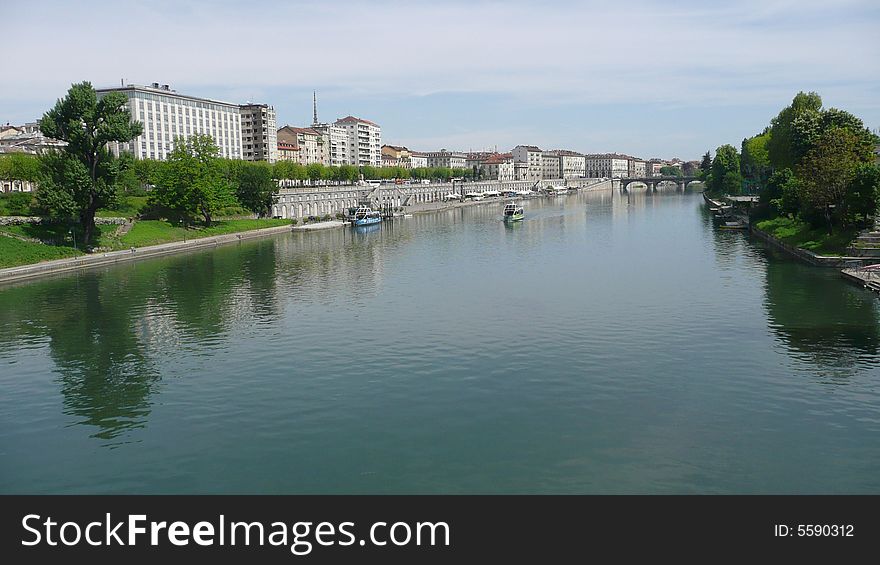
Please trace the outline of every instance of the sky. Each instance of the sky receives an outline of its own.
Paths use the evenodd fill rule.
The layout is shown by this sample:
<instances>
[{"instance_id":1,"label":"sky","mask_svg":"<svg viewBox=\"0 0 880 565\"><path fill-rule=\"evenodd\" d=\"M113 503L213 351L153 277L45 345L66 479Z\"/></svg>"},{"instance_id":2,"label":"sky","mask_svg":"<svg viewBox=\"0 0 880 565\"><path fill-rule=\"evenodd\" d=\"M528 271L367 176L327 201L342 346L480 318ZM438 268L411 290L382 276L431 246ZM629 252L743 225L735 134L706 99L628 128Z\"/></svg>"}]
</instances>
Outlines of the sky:
<instances>
[{"instance_id":1,"label":"sky","mask_svg":"<svg viewBox=\"0 0 880 565\"><path fill-rule=\"evenodd\" d=\"M696 159L726 142L738 147L743 138L759 133L798 91L817 91L826 105L854 112L872 129L880 128L880 6L876 0L776 0L644 2L639 0L566 2L509 0L324 2L167 0L135 1L0 0L0 21L7 33L0 65L0 124L37 120L73 83L88 80L96 87L159 82L185 94L233 102L267 102L275 107L279 126L311 124L313 91L317 91L319 120L330 121L353 114L381 125L383 142L417 150L508 150L519 143L586 152L620 152L642 157Z\"/></svg>"}]
</instances>

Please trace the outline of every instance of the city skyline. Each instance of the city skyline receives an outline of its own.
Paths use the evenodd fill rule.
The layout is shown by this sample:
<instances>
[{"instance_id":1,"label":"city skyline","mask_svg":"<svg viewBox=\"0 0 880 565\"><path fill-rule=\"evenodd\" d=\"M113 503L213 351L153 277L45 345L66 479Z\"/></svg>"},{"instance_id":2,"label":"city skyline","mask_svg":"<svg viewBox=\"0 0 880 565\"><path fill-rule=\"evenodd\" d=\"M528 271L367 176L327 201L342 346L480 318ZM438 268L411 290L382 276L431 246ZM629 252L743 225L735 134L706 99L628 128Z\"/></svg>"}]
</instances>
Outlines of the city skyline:
<instances>
[{"instance_id":1,"label":"city skyline","mask_svg":"<svg viewBox=\"0 0 880 565\"><path fill-rule=\"evenodd\" d=\"M0 8L5 20L15 28L42 30L39 42L14 42L4 65L13 80L0 85L0 122L21 123L38 119L73 83L88 80L97 88L158 81L186 94L238 103L268 103L276 108L278 125L306 126L312 122L312 91L318 91L318 118L326 123L351 114L382 124L383 142L423 150L508 150L519 143L591 153L613 151L644 157L696 159L706 151L757 133L799 90L819 92L825 104L853 112L872 128L880 127L880 64L873 55L880 43L874 32L880 9L868 2L747 2L736 5L629 3L558 3L538 6L525 3L381 3L364 6L344 2L326 6L266 2L254 18L242 18L236 2L202 2L130 4L112 9L106 1L92 3L89 12L49 0ZM269 37L270 53L242 48L242 40L263 33ZM103 37L97 45L82 38ZM162 41L147 41L156 32Z\"/></svg>"}]
</instances>

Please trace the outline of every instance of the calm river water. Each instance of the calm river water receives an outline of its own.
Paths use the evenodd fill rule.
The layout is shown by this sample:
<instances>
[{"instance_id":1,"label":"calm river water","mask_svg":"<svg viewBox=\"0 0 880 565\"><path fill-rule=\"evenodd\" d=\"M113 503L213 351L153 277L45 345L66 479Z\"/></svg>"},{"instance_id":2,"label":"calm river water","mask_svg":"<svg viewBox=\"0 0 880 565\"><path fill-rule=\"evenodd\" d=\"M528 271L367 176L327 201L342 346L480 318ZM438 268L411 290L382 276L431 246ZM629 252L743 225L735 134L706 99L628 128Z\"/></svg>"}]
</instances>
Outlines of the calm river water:
<instances>
[{"instance_id":1,"label":"calm river water","mask_svg":"<svg viewBox=\"0 0 880 565\"><path fill-rule=\"evenodd\" d=\"M526 221L509 227L500 222L501 204L490 204L396 220L370 231L341 230L301 233L0 288L0 493L880 493L880 315L877 297L840 279L836 271L808 267L778 255L742 233L715 229L698 193L631 195L602 192L526 202Z\"/></svg>"}]
</instances>

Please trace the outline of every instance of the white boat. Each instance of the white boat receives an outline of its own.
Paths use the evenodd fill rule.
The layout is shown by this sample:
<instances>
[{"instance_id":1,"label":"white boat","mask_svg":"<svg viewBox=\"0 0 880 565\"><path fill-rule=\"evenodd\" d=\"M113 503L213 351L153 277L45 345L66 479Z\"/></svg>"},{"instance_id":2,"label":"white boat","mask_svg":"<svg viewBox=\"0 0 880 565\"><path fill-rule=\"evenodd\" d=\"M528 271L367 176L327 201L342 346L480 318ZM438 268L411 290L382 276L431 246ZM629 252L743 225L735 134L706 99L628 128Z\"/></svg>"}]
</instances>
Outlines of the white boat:
<instances>
[{"instance_id":1,"label":"white boat","mask_svg":"<svg viewBox=\"0 0 880 565\"><path fill-rule=\"evenodd\" d=\"M380 223L382 220L381 212L365 206L361 206L357 208L352 220L352 225L357 226L362 226L376 224Z\"/></svg>"},{"instance_id":2,"label":"white boat","mask_svg":"<svg viewBox=\"0 0 880 565\"><path fill-rule=\"evenodd\" d=\"M490 197L496 197L500 196L500 191L491 190L489 191L483 191L481 195L485 198Z\"/></svg>"},{"instance_id":3,"label":"white boat","mask_svg":"<svg viewBox=\"0 0 880 565\"><path fill-rule=\"evenodd\" d=\"M516 195L523 196L531 196L535 194L532 190L520 190L522 191L517 191Z\"/></svg>"},{"instance_id":4,"label":"white boat","mask_svg":"<svg viewBox=\"0 0 880 565\"><path fill-rule=\"evenodd\" d=\"M503 221L508 222L520 221L524 219L524 210L522 205L518 203L509 203L505 205L503 212Z\"/></svg>"},{"instance_id":5,"label":"white boat","mask_svg":"<svg viewBox=\"0 0 880 565\"><path fill-rule=\"evenodd\" d=\"M455 193L453 193L455 192L444 195L442 198L447 201L452 200L459 200L462 198L461 194Z\"/></svg>"}]
</instances>

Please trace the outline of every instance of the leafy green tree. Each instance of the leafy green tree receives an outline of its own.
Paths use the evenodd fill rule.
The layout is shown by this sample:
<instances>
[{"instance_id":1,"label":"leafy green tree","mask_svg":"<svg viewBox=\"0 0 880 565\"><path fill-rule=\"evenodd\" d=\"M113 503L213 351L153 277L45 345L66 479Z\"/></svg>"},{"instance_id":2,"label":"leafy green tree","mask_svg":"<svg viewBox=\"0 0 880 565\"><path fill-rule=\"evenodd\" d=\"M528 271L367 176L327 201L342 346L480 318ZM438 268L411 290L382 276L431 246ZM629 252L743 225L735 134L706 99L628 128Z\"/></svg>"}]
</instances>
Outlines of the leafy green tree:
<instances>
[{"instance_id":1,"label":"leafy green tree","mask_svg":"<svg viewBox=\"0 0 880 565\"><path fill-rule=\"evenodd\" d=\"M847 191L847 208L854 217L854 221L863 221L876 213L880 196L880 166L873 163L862 163L857 165Z\"/></svg>"},{"instance_id":2,"label":"leafy green tree","mask_svg":"<svg viewBox=\"0 0 880 565\"><path fill-rule=\"evenodd\" d=\"M821 109L822 105L821 97L816 92L805 93L800 91L793 99L792 104L781 110L779 114L771 120L770 137L767 144L768 156L771 164L775 169L792 168L799 162L802 148L794 124L796 120L806 123L814 119Z\"/></svg>"},{"instance_id":3,"label":"leafy green tree","mask_svg":"<svg viewBox=\"0 0 880 565\"><path fill-rule=\"evenodd\" d=\"M833 221L836 217L846 225L849 220L847 195L848 189L855 178L857 165L870 162L872 156L862 145L858 134L847 129L833 127L825 131L804 157L796 170L801 185L800 196L804 216L808 219L823 217L830 234L833 230Z\"/></svg>"},{"instance_id":4,"label":"leafy green tree","mask_svg":"<svg viewBox=\"0 0 880 565\"><path fill-rule=\"evenodd\" d=\"M9 153L0 155L0 179L9 181L30 182L34 182L38 181L40 174L40 163L37 156L23 153Z\"/></svg>"},{"instance_id":5,"label":"leafy green tree","mask_svg":"<svg viewBox=\"0 0 880 565\"><path fill-rule=\"evenodd\" d=\"M666 176L672 176L679 177L683 176L683 172L680 168L673 166L664 166L660 168L661 175Z\"/></svg>"},{"instance_id":6,"label":"leafy green tree","mask_svg":"<svg viewBox=\"0 0 880 565\"><path fill-rule=\"evenodd\" d=\"M78 217L83 229L84 244L88 246L92 241L95 230L95 213L98 209L113 204L117 194L118 163L106 146L113 142L127 142L140 135L143 129L140 123L132 120L125 95L113 91L99 99L95 90L89 82L73 84L66 95L38 121L43 135L68 143L63 149L48 155L44 161L45 169L38 193L38 202L54 217Z\"/></svg>"},{"instance_id":7,"label":"leafy green tree","mask_svg":"<svg viewBox=\"0 0 880 565\"><path fill-rule=\"evenodd\" d=\"M742 178L740 174L740 163L738 151L732 146L727 144L717 148L707 183L707 187L711 193L718 194L737 194L741 193Z\"/></svg>"},{"instance_id":8,"label":"leafy green tree","mask_svg":"<svg viewBox=\"0 0 880 565\"><path fill-rule=\"evenodd\" d=\"M242 163L245 165L238 170L236 182L236 196L241 205L261 217L267 216L270 212L279 191L278 183L272 177L272 168L266 163Z\"/></svg>"},{"instance_id":9,"label":"leafy green tree","mask_svg":"<svg viewBox=\"0 0 880 565\"><path fill-rule=\"evenodd\" d=\"M703 179L707 179L711 171L712 163L712 159L711 155L708 150L703 156L700 165L701 176Z\"/></svg>"},{"instance_id":10,"label":"leafy green tree","mask_svg":"<svg viewBox=\"0 0 880 565\"><path fill-rule=\"evenodd\" d=\"M764 187L769 178L771 170L767 145L770 138L769 130L764 133L743 140L742 144L740 166L740 171L743 178L751 185L757 187Z\"/></svg>"},{"instance_id":11,"label":"leafy green tree","mask_svg":"<svg viewBox=\"0 0 880 565\"><path fill-rule=\"evenodd\" d=\"M177 212L188 223L198 216L202 217L206 225L210 225L214 214L221 208L234 205L235 201L230 184L223 174L223 166L218 157L219 151L211 135L197 134L185 139L179 137L175 139L174 147L167 161L157 173L157 185L151 196L153 203Z\"/></svg>"},{"instance_id":12,"label":"leafy green tree","mask_svg":"<svg viewBox=\"0 0 880 565\"><path fill-rule=\"evenodd\" d=\"M798 182L792 170L788 168L784 168L771 174L765 186L760 192L760 203L771 208L778 214L785 215L793 215L798 213L800 207L799 198L799 189Z\"/></svg>"}]
</instances>

